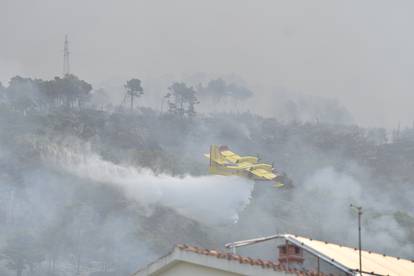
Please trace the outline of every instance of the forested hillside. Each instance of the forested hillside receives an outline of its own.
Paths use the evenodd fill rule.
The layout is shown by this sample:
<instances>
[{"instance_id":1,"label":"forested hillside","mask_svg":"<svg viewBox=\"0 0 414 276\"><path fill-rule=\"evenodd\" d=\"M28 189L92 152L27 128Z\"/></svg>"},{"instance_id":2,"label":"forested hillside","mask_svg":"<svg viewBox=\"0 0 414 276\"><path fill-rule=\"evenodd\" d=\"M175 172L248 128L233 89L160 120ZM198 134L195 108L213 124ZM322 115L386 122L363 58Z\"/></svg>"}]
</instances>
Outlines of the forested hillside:
<instances>
[{"instance_id":1,"label":"forested hillside","mask_svg":"<svg viewBox=\"0 0 414 276\"><path fill-rule=\"evenodd\" d=\"M414 253L414 169L414 129L399 129L389 133L384 129L372 129L351 125L329 123L322 118L312 121L282 121L277 118L265 118L249 112L226 112L208 107L206 102L219 104L224 96L240 101L252 96L253 91L217 79L195 88L185 83L173 83L164 97L164 110L150 107L139 107L139 97L145 92L137 81L126 83L125 104L105 102L88 82L71 75L46 81L14 77L7 86L0 86L0 224L0 275L7 275L85 275L126 275L145 263L167 252L175 243L189 243L206 247L222 248L225 242L283 232L288 232L356 246L356 216L349 207L350 202L364 205L363 229L364 247L391 255L412 257ZM208 161L203 155L211 144L225 144L241 154L256 154L264 161L272 162L293 181L283 189L276 189L264 183L251 183L243 179L209 176L207 171Z\"/></svg>"}]
</instances>

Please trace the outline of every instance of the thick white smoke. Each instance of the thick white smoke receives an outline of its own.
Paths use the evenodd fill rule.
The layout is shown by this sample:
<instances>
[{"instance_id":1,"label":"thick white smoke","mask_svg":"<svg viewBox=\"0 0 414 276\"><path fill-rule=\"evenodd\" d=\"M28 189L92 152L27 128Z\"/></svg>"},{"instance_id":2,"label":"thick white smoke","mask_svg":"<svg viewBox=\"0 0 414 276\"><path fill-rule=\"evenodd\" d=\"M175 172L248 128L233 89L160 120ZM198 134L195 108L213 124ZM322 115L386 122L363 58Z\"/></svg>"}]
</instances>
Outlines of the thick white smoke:
<instances>
[{"instance_id":1,"label":"thick white smoke","mask_svg":"<svg viewBox=\"0 0 414 276\"><path fill-rule=\"evenodd\" d=\"M153 171L128 165L120 165L104 160L97 154L90 150L87 145L75 147L52 144L42 150L44 159L60 169L86 179L118 188L124 193L126 197L137 202L142 206L149 208L156 205L160 205L171 208L183 215L190 218L210 225L237 221L239 212L249 203L254 183L248 180L239 177L205 176L196 177L192 176L176 177L165 174L155 175Z\"/></svg>"},{"instance_id":2,"label":"thick white smoke","mask_svg":"<svg viewBox=\"0 0 414 276\"><path fill-rule=\"evenodd\" d=\"M400 225L393 214L397 211L408 211L412 208L412 204L393 202L390 191L376 189L369 181L363 182L352 174L358 174L358 169L350 164L345 171L340 172L331 167L327 167L317 171L311 176L307 180L300 189L297 189L290 201L286 203L290 209L290 221L295 225L301 225L303 233L318 238L324 238L336 242L353 246L357 241L357 213L349 207L351 203L363 206L362 228L364 242L363 247L380 252L396 252L405 256L411 256L414 251L412 245L400 241L407 241L409 233ZM402 202L411 195L399 195Z\"/></svg>"}]
</instances>

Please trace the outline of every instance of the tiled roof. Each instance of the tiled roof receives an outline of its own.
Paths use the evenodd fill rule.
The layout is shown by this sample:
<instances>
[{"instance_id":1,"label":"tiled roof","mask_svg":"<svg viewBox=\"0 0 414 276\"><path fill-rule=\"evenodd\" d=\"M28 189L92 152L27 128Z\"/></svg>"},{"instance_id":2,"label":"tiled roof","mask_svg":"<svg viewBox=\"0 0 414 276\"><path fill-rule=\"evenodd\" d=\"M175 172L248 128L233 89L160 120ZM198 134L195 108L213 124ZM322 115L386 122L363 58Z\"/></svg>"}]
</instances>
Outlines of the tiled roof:
<instances>
[{"instance_id":1,"label":"tiled roof","mask_svg":"<svg viewBox=\"0 0 414 276\"><path fill-rule=\"evenodd\" d=\"M322 255L327 257L333 264L338 263L354 271L356 271L359 267L359 253L357 249L317 240L287 234L282 236L297 245L304 248L312 249ZM386 255L363 250L362 253L362 267L363 275L368 275L372 274L396 276L414 276L414 261L396 257L388 256Z\"/></svg>"},{"instance_id":2,"label":"tiled roof","mask_svg":"<svg viewBox=\"0 0 414 276\"><path fill-rule=\"evenodd\" d=\"M359 274L359 253L358 249L308 238L290 234L276 234L276 235L229 243L225 245L227 248L231 248L249 245L274 239L284 239L289 242L318 257L337 268L347 273L363 275L405 276L414 276L414 260L405 259L398 257L394 257L369 251L362 250L362 272Z\"/></svg>"},{"instance_id":3,"label":"tiled roof","mask_svg":"<svg viewBox=\"0 0 414 276\"><path fill-rule=\"evenodd\" d=\"M301 271L295 268L285 268L282 264L268 260L256 259L226 252L197 247L184 244L175 245L179 250L218 258L221 259L226 259L226 260L239 262L241 264L246 264L254 266L260 266L264 269L272 269L275 271L280 271L289 273L294 274L298 276L316 276L318 275L316 271ZM319 273L320 276L329 276L329 274Z\"/></svg>"}]
</instances>

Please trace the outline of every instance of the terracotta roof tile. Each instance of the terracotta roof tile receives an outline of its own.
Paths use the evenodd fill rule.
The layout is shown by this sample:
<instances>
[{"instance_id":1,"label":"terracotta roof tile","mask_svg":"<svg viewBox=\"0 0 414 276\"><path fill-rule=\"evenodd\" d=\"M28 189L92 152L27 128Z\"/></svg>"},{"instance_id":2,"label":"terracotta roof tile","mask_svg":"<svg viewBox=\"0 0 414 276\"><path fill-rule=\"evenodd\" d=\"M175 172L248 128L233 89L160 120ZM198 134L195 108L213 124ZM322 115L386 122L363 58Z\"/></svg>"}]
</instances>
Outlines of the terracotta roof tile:
<instances>
[{"instance_id":1,"label":"terracotta roof tile","mask_svg":"<svg viewBox=\"0 0 414 276\"><path fill-rule=\"evenodd\" d=\"M276 271L281 271L286 272L300 276L311 276L318 274L315 272L303 271L296 269L288 269L283 266L277 262L274 262L270 260L254 259L250 257L241 256L236 254L229 253L216 250L210 250L205 248L201 248L184 244L179 244L175 247L181 250L198 254L203 255L215 257L221 259L226 259L232 261L237 261L242 264L248 264L254 266L260 266L267 269L272 269ZM319 276L328 276L325 274L320 272Z\"/></svg>"}]
</instances>

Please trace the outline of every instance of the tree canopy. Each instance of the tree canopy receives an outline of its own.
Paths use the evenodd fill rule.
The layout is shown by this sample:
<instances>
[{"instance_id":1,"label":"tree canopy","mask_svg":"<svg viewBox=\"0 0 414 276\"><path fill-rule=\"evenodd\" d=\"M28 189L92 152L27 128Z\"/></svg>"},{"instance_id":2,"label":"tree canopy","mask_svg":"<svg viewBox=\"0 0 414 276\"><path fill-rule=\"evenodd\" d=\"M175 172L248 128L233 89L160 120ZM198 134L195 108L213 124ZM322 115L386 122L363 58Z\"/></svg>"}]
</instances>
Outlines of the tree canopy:
<instances>
[{"instance_id":1,"label":"tree canopy","mask_svg":"<svg viewBox=\"0 0 414 276\"><path fill-rule=\"evenodd\" d=\"M233 83L228 83L221 78L217 78L219 79L214 79L209 81L206 86L200 84L197 88L197 90L201 96L209 98L214 102L217 103L221 102L223 99L228 98L235 100L242 101L247 99L253 96L253 92L247 88L243 86Z\"/></svg>"},{"instance_id":2,"label":"tree canopy","mask_svg":"<svg viewBox=\"0 0 414 276\"><path fill-rule=\"evenodd\" d=\"M138 98L142 95L144 94L143 89L141 85L141 80L134 78L129 80L128 80L124 86L124 87L126 90L127 94L130 98L131 110L133 109L134 102L134 98Z\"/></svg>"},{"instance_id":3,"label":"tree canopy","mask_svg":"<svg viewBox=\"0 0 414 276\"><path fill-rule=\"evenodd\" d=\"M66 75L62 78L56 77L52 80L47 80L26 78L18 76L12 78L9 83L9 86L5 89L7 98L17 109L26 110L35 108L40 109L46 107L57 106L61 105L72 108L76 105L81 108L82 103L88 101L92 89L92 85L74 75Z\"/></svg>"},{"instance_id":4,"label":"tree canopy","mask_svg":"<svg viewBox=\"0 0 414 276\"><path fill-rule=\"evenodd\" d=\"M169 112L175 114L182 116L186 115L189 117L193 117L196 113L195 109L195 105L199 103L199 102L196 96L196 92L193 87L188 86L182 82L174 82L168 89L171 91L167 95L169 107Z\"/></svg>"}]
</instances>

